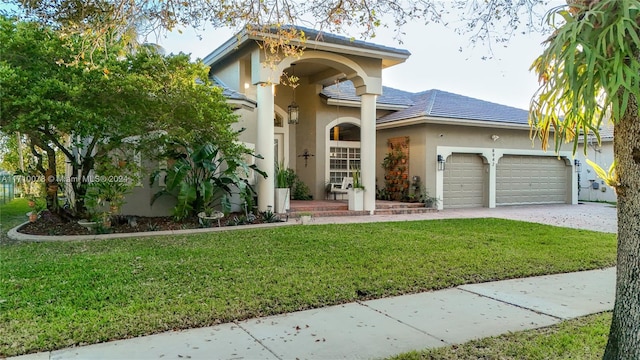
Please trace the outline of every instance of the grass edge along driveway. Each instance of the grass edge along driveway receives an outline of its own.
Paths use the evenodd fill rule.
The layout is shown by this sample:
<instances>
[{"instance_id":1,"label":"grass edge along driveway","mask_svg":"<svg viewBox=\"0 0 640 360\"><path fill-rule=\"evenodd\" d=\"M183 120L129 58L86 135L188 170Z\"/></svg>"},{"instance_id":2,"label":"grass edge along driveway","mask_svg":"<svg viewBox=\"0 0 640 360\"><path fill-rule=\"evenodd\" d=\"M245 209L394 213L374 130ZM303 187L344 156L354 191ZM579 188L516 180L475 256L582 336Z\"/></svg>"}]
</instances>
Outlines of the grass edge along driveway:
<instances>
[{"instance_id":1,"label":"grass edge along driveway","mask_svg":"<svg viewBox=\"0 0 640 360\"><path fill-rule=\"evenodd\" d=\"M452 287L462 284L608 267L615 265L616 235L498 219L452 219L383 223L295 226L179 236L51 243L4 244L0 246L0 355L9 356L132 337L172 330L206 326L237 320L314 308L349 302Z\"/></svg>"},{"instance_id":2,"label":"grass edge along driveway","mask_svg":"<svg viewBox=\"0 0 640 360\"><path fill-rule=\"evenodd\" d=\"M607 312L564 321L548 327L512 333L470 341L464 344L404 353L390 358L390 360L417 360L436 359L440 360L487 359L515 360L528 359L569 359L592 360L602 359L608 337L611 320L611 312Z\"/></svg>"}]
</instances>

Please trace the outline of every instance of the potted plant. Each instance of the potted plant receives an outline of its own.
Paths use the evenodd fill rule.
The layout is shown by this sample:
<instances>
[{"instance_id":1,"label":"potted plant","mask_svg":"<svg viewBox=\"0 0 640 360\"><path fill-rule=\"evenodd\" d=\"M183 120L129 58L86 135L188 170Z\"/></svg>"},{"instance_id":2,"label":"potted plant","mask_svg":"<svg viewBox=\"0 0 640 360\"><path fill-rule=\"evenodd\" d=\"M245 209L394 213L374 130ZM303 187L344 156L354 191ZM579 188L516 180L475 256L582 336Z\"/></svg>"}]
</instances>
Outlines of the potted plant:
<instances>
[{"instance_id":1,"label":"potted plant","mask_svg":"<svg viewBox=\"0 0 640 360\"><path fill-rule=\"evenodd\" d=\"M312 213L308 212L301 212L299 215L300 220L302 225L306 225L311 224L312 218Z\"/></svg>"},{"instance_id":2,"label":"potted plant","mask_svg":"<svg viewBox=\"0 0 640 360\"><path fill-rule=\"evenodd\" d=\"M121 208L125 203L125 196L130 193L135 185L133 182L117 181L100 181L93 184L97 189L100 201L99 205L101 205L105 202L109 202L109 211L113 214L117 214Z\"/></svg>"},{"instance_id":3,"label":"potted plant","mask_svg":"<svg viewBox=\"0 0 640 360\"><path fill-rule=\"evenodd\" d=\"M32 211L28 212L27 215L29 219L30 222L35 222L38 218L40 212L46 209L46 202L43 200L34 198L29 200L29 205L32 209Z\"/></svg>"},{"instance_id":4,"label":"potted plant","mask_svg":"<svg viewBox=\"0 0 640 360\"><path fill-rule=\"evenodd\" d=\"M92 231L98 227L99 221L103 221L98 210L102 202L98 188L94 186L89 186L85 195L84 200L87 211L84 218L77 221L78 224L86 228L87 230Z\"/></svg>"},{"instance_id":5,"label":"potted plant","mask_svg":"<svg viewBox=\"0 0 640 360\"><path fill-rule=\"evenodd\" d=\"M364 208L364 187L361 182L360 172L361 171L357 170L352 171L353 183L353 188L348 191L348 209L355 211L362 211Z\"/></svg>"},{"instance_id":6,"label":"potted plant","mask_svg":"<svg viewBox=\"0 0 640 360\"><path fill-rule=\"evenodd\" d=\"M102 214L102 225L105 229L109 229L110 228L112 223L110 214L106 212L105 212L103 213Z\"/></svg>"},{"instance_id":7,"label":"potted plant","mask_svg":"<svg viewBox=\"0 0 640 360\"><path fill-rule=\"evenodd\" d=\"M219 227L221 226L220 221L220 219L224 217L224 213L215 209L207 208L206 210L198 213L197 215L199 219L200 224L204 226L211 226L211 221L216 220L217 220L218 224L218 228Z\"/></svg>"},{"instance_id":8,"label":"potted plant","mask_svg":"<svg viewBox=\"0 0 640 360\"><path fill-rule=\"evenodd\" d=\"M288 172L284 165L275 163L275 182L276 180L275 189L275 213L285 213L290 207L290 186L288 182Z\"/></svg>"}]
</instances>

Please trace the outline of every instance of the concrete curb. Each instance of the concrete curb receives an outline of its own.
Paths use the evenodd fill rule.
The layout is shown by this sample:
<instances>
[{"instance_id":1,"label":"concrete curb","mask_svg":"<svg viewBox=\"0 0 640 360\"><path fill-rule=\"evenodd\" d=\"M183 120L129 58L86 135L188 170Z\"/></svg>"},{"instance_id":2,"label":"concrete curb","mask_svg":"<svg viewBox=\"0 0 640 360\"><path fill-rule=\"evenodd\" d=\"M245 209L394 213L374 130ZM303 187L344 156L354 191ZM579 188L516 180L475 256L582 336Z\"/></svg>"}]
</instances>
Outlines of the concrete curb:
<instances>
[{"instance_id":1,"label":"concrete curb","mask_svg":"<svg viewBox=\"0 0 640 360\"><path fill-rule=\"evenodd\" d=\"M241 230L256 229L273 228L283 226L297 225L297 222L291 220L286 222L257 224L234 226L227 226L211 228L184 229L178 230L154 231L127 233L101 234L81 235L63 235L59 236L35 235L20 233L18 230L29 222L23 223L11 229L7 232L7 236L11 239L16 241L35 242L48 242L71 241L96 240L102 240L131 238L160 236L181 235L198 234L224 231Z\"/></svg>"}]
</instances>

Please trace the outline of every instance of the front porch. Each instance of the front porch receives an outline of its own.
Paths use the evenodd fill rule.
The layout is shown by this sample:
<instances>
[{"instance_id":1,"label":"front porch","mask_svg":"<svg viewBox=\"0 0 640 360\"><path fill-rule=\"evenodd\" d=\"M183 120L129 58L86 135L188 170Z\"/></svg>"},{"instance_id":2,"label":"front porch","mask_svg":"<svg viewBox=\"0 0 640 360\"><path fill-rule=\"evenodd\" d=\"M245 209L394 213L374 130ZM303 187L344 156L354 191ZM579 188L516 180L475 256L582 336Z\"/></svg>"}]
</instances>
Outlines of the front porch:
<instances>
[{"instance_id":1,"label":"front porch","mask_svg":"<svg viewBox=\"0 0 640 360\"><path fill-rule=\"evenodd\" d=\"M315 217L346 216L353 216L368 215L371 213L367 210L363 211L352 211L348 210L348 204L347 200L291 200L290 207L289 216L293 218L298 218L301 213L308 213ZM374 215L385 215L402 214L423 213L434 212L438 209L432 208L426 208L423 203L411 203L380 200L375 200L375 206Z\"/></svg>"}]
</instances>

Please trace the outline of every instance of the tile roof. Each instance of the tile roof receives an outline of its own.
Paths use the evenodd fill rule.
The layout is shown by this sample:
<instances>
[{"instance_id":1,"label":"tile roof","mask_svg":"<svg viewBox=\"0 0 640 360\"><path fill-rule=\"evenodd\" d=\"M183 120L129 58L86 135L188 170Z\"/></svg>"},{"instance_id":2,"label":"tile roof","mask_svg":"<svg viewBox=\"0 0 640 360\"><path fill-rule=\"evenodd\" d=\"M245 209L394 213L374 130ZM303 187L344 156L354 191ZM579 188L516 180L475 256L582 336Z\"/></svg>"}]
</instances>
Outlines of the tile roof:
<instances>
[{"instance_id":1,"label":"tile roof","mask_svg":"<svg viewBox=\"0 0 640 360\"><path fill-rule=\"evenodd\" d=\"M283 28L294 28L305 33L305 37L309 40L318 40L326 43L346 46L364 49L398 54L399 55L408 56L412 54L408 50L391 47L377 44L339 35L308 28L307 27L287 25Z\"/></svg>"},{"instance_id":2,"label":"tile roof","mask_svg":"<svg viewBox=\"0 0 640 360\"><path fill-rule=\"evenodd\" d=\"M320 47L324 48L329 47L328 51L335 51L342 52L346 48L352 49L361 56L385 59L390 60L396 60L386 65L391 66L401 62L408 58L411 54L408 50L387 46L377 44L335 34L300 26L286 25L281 28L288 29L293 28L304 32L306 40L303 44L296 39L291 42L296 46L301 45L307 48L312 49ZM266 34L262 32L257 32L250 31L245 28L217 48L203 58L203 62L207 65L211 66L225 58L242 46L250 43L253 44L255 40L261 41ZM264 29L264 31L272 34L276 32L276 28Z\"/></svg>"},{"instance_id":3,"label":"tile roof","mask_svg":"<svg viewBox=\"0 0 640 360\"><path fill-rule=\"evenodd\" d=\"M377 123L385 123L421 117L444 118L448 118L481 121L503 123L528 125L528 111L521 109L465 96L435 89L413 94L414 105L394 113L389 114L379 119Z\"/></svg>"},{"instance_id":4,"label":"tile roof","mask_svg":"<svg viewBox=\"0 0 640 360\"><path fill-rule=\"evenodd\" d=\"M355 87L351 81L347 80L331 86L324 87L321 92L321 96L331 99L360 102L360 97L356 93ZM414 104L412 98L414 94L409 92L389 87L383 86L383 94L377 97L377 104L381 104L401 106L410 106Z\"/></svg>"},{"instance_id":5,"label":"tile roof","mask_svg":"<svg viewBox=\"0 0 640 360\"><path fill-rule=\"evenodd\" d=\"M601 142L605 142L612 141L614 137L614 125L610 120L606 119L605 119L601 125L599 129L599 133L601 141ZM596 138L594 134L590 132L588 135L589 141L595 141ZM579 141L583 141L581 138Z\"/></svg>"},{"instance_id":6,"label":"tile roof","mask_svg":"<svg viewBox=\"0 0 640 360\"><path fill-rule=\"evenodd\" d=\"M233 90L225 84L222 80L215 76L211 76L211 80L214 85L222 88L223 92L223 96L230 100L244 101L258 105L255 101L250 99L243 94Z\"/></svg>"},{"instance_id":7,"label":"tile roof","mask_svg":"<svg viewBox=\"0 0 640 360\"><path fill-rule=\"evenodd\" d=\"M601 126L599 133L602 141L608 140L612 140L614 137L614 127L612 123L608 121L605 125Z\"/></svg>"},{"instance_id":8,"label":"tile roof","mask_svg":"<svg viewBox=\"0 0 640 360\"><path fill-rule=\"evenodd\" d=\"M378 123L385 123L422 117L459 119L492 122L528 125L528 111L521 109L465 96L435 89L417 93L412 93L389 87L383 87L383 94L377 98L377 104L383 104L401 106L406 106L406 108L389 114L377 120ZM360 100L351 81L346 81L326 87L321 91L321 95L327 98L354 101Z\"/></svg>"}]
</instances>

